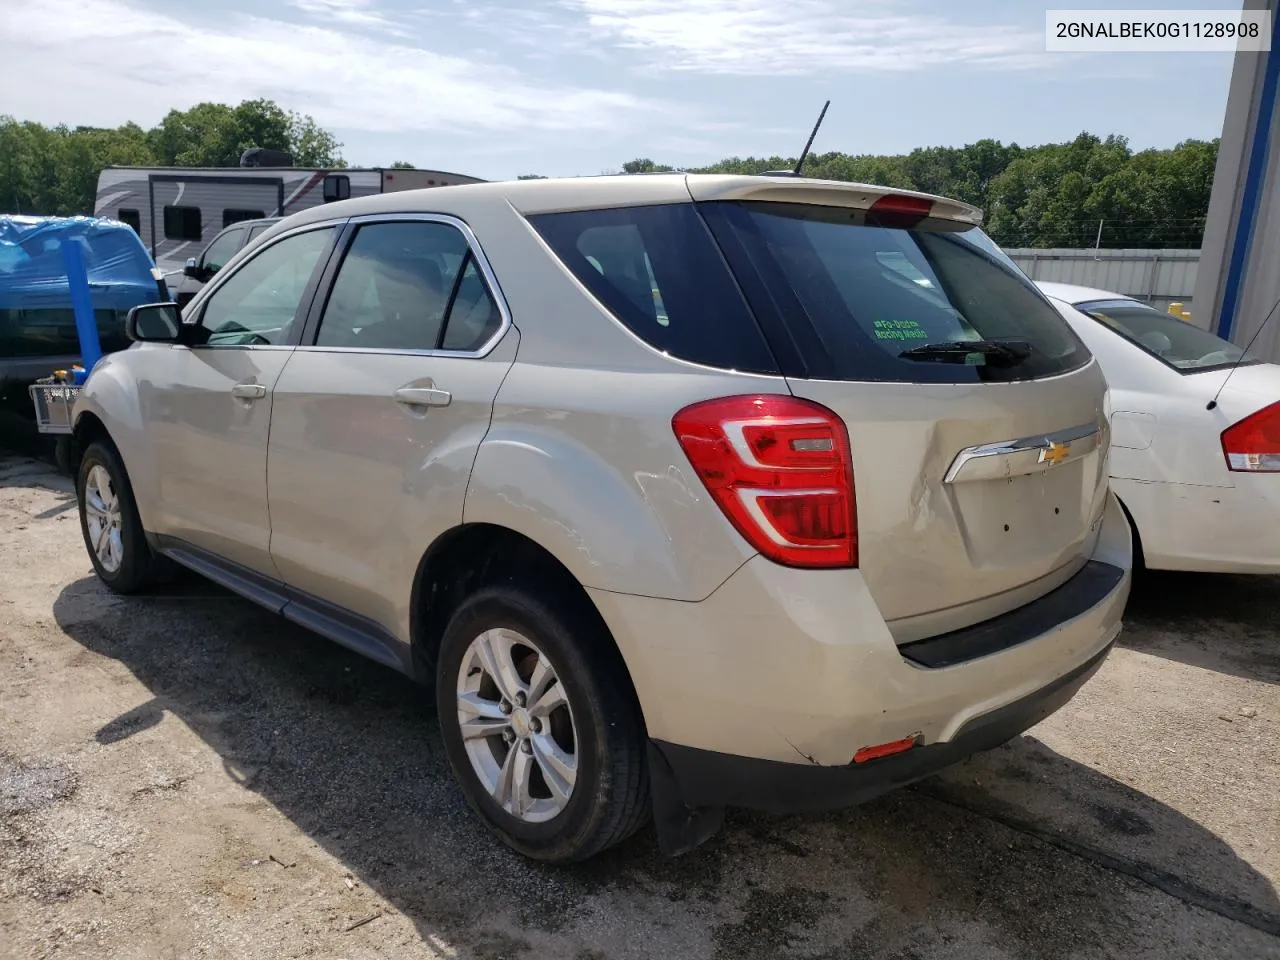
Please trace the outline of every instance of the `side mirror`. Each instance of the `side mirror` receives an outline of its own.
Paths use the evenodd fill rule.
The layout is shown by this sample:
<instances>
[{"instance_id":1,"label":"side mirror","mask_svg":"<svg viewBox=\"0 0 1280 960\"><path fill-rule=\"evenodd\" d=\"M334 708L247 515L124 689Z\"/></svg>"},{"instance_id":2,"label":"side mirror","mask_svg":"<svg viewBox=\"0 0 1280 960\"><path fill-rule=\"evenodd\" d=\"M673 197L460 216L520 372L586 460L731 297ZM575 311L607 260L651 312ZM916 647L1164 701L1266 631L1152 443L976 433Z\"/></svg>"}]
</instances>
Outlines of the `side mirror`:
<instances>
[{"instance_id":1,"label":"side mirror","mask_svg":"<svg viewBox=\"0 0 1280 960\"><path fill-rule=\"evenodd\" d=\"M200 279L201 270L197 259L193 257L186 260L183 271L184 276L195 279Z\"/></svg>"},{"instance_id":2,"label":"side mirror","mask_svg":"<svg viewBox=\"0 0 1280 960\"><path fill-rule=\"evenodd\" d=\"M181 324L179 307L174 302L141 305L132 308L127 316L125 328L127 336L133 341L142 342L173 343L181 342L183 330Z\"/></svg>"}]
</instances>

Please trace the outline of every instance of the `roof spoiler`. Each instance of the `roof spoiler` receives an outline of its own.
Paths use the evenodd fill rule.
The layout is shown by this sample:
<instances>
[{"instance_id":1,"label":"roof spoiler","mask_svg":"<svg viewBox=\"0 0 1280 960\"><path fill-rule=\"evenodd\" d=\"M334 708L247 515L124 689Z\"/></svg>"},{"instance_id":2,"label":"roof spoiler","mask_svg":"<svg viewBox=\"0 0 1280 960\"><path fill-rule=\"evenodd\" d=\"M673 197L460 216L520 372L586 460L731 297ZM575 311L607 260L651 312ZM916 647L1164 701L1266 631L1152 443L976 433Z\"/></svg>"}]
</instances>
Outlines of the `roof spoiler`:
<instances>
[{"instance_id":1,"label":"roof spoiler","mask_svg":"<svg viewBox=\"0 0 1280 960\"><path fill-rule=\"evenodd\" d=\"M791 172L780 175L762 175L748 179L735 176L705 176L688 178L688 186L694 201L728 200L807 204L864 210L891 211L900 217L913 210L917 216L980 225L984 215L979 208L963 202L921 192L850 182L805 179Z\"/></svg>"}]
</instances>

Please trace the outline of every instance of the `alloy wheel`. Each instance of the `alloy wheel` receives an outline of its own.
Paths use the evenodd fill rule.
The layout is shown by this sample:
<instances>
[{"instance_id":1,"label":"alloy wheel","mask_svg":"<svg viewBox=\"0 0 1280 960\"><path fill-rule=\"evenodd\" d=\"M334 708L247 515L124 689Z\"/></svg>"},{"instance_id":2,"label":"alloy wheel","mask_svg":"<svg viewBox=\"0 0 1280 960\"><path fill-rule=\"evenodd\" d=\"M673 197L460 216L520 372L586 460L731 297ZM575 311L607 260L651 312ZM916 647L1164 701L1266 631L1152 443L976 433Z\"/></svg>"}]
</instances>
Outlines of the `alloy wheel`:
<instances>
[{"instance_id":1,"label":"alloy wheel","mask_svg":"<svg viewBox=\"0 0 1280 960\"><path fill-rule=\"evenodd\" d=\"M457 716L465 750L478 780L497 805L517 819L531 823L547 822L563 811L573 793L578 771L577 739L571 704L552 663L530 638L510 628L487 629L470 643L463 657L457 680Z\"/></svg>"},{"instance_id":2,"label":"alloy wheel","mask_svg":"<svg viewBox=\"0 0 1280 960\"><path fill-rule=\"evenodd\" d=\"M124 558L122 535L122 514L120 502L108 471L102 465L93 465L86 480L84 493L86 526L89 540L101 566L108 574L119 571Z\"/></svg>"}]
</instances>

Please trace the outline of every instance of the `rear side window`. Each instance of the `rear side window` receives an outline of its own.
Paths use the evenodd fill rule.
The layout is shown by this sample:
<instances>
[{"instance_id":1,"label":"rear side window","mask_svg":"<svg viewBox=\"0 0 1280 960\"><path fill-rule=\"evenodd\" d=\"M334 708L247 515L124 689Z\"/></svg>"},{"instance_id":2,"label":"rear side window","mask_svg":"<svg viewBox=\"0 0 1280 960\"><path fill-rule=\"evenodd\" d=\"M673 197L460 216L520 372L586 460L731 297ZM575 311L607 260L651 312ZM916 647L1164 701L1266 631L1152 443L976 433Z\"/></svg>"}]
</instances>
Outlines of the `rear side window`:
<instances>
[{"instance_id":1,"label":"rear side window","mask_svg":"<svg viewBox=\"0 0 1280 960\"><path fill-rule=\"evenodd\" d=\"M1182 373L1192 373L1239 363L1243 364L1261 362L1244 352L1242 348L1198 327L1148 306L1129 300L1115 300L1080 303L1076 308L1153 356Z\"/></svg>"},{"instance_id":2,"label":"rear side window","mask_svg":"<svg viewBox=\"0 0 1280 960\"><path fill-rule=\"evenodd\" d=\"M614 317L651 346L680 359L718 368L777 374L777 364L710 235L692 203L533 215L528 219L568 269Z\"/></svg>"},{"instance_id":3,"label":"rear side window","mask_svg":"<svg viewBox=\"0 0 1280 960\"><path fill-rule=\"evenodd\" d=\"M315 342L317 346L393 351L476 350L491 338L501 326L501 315L480 274L465 236L454 226L439 221L370 223L360 227L343 259L324 310Z\"/></svg>"},{"instance_id":4,"label":"rear side window","mask_svg":"<svg viewBox=\"0 0 1280 960\"><path fill-rule=\"evenodd\" d=\"M1083 366L1091 358L1088 350L1053 307L1007 259L991 251L990 241L975 226L929 219L910 226L880 225L863 211L811 205L719 202L701 206L760 316L778 318L803 358L804 375L823 379L928 382L1014 381L1053 375Z\"/></svg>"}]
</instances>

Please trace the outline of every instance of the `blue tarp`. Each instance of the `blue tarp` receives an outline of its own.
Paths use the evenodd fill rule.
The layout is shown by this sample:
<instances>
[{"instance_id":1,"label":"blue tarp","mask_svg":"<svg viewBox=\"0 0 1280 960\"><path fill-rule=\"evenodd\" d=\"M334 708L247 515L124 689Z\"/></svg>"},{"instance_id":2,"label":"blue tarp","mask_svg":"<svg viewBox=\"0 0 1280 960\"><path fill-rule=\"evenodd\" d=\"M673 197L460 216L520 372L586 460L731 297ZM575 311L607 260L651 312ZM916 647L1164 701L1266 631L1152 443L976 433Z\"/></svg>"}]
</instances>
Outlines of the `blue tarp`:
<instances>
[{"instance_id":1,"label":"blue tarp","mask_svg":"<svg viewBox=\"0 0 1280 960\"><path fill-rule=\"evenodd\" d=\"M79 217L61 218L0 215L0 310L71 308L71 295L61 243L70 240L80 243L87 270L94 310L125 311L139 304L156 302L160 297L153 261L137 234L127 224L104 218Z\"/></svg>"},{"instance_id":2,"label":"blue tarp","mask_svg":"<svg viewBox=\"0 0 1280 960\"><path fill-rule=\"evenodd\" d=\"M124 328L128 310L137 305L170 299L150 256L133 229L117 220L82 217L60 218L0 215L0 383L10 379L25 380L49 374L54 366L65 367L78 356L90 369L102 353L123 349L130 345Z\"/></svg>"}]
</instances>

